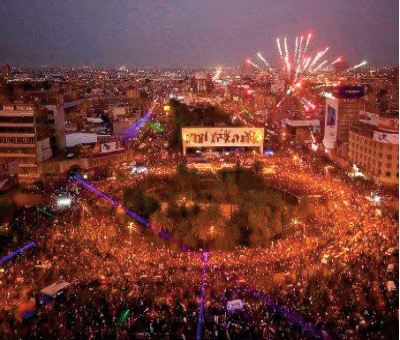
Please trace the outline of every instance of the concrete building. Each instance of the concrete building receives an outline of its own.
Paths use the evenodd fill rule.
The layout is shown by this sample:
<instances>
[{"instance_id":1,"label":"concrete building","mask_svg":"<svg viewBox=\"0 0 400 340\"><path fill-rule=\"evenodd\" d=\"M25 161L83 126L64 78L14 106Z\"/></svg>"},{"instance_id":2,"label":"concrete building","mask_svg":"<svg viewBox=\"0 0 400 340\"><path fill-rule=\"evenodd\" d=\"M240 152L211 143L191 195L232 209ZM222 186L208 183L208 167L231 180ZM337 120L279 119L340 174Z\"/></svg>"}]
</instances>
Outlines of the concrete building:
<instances>
[{"instance_id":1,"label":"concrete building","mask_svg":"<svg viewBox=\"0 0 400 340\"><path fill-rule=\"evenodd\" d=\"M136 100L140 99L141 93L140 95L140 90L136 88L129 88L125 90L125 95L128 100Z\"/></svg>"},{"instance_id":2,"label":"concrete building","mask_svg":"<svg viewBox=\"0 0 400 340\"><path fill-rule=\"evenodd\" d=\"M18 105L6 105L0 108L0 163L7 163L15 161L18 163L18 176L20 182L30 184L40 179L39 163L52 157L52 151L50 141L53 134L52 126L49 121L48 111L44 109L40 109L36 106L23 104Z\"/></svg>"},{"instance_id":3,"label":"concrete building","mask_svg":"<svg viewBox=\"0 0 400 340\"><path fill-rule=\"evenodd\" d=\"M56 151L65 149L66 145L65 134L65 111L63 105L45 105L44 108L48 110L48 118L50 121L50 123L53 127L53 134L50 142L52 147L53 155Z\"/></svg>"},{"instance_id":4,"label":"concrete building","mask_svg":"<svg viewBox=\"0 0 400 340\"><path fill-rule=\"evenodd\" d=\"M11 69L10 65L6 64L0 64L0 76L4 78L7 78L11 73Z\"/></svg>"},{"instance_id":5,"label":"concrete building","mask_svg":"<svg viewBox=\"0 0 400 340\"><path fill-rule=\"evenodd\" d=\"M254 109L257 110L263 110L275 108L277 103L276 102L276 96L270 95L267 93L261 92L259 91L255 91L254 96Z\"/></svg>"},{"instance_id":6,"label":"concrete building","mask_svg":"<svg viewBox=\"0 0 400 340\"><path fill-rule=\"evenodd\" d=\"M350 129L349 148L349 160L365 174L376 182L385 185L399 185L399 153L398 116L395 118L380 116L378 114L363 112L362 119L354 126Z\"/></svg>"},{"instance_id":7,"label":"concrete building","mask_svg":"<svg viewBox=\"0 0 400 340\"><path fill-rule=\"evenodd\" d=\"M350 129L358 120L360 111L364 109L365 102L364 101L364 87L360 86L343 86L335 88L334 92L326 98L325 121L325 126L323 143L326 149L331 150L337 148L342 143L348 143L349 139L349 133Z\"/></svg>"},{"instance_id":8,"label":"concrete building","mask_svg":"<svg viewBox=\"0 0 400 340\"><path fill-rule=\"evenodd\" d=\"M290 137L294 140L295 144L300 145L305 144L309 144L313 142L315 143L315 140L313 140L315 134L319 132L320 125L320 121L317 119L309 119L299 120L289 119L285 119L285 123L287 132Z\"/></svg>"},{"instance_id":9,"label":"concrete building","mask_svg":"<svg viewBox=\"0 0 400 340\"><path fill-rule=\"evenodd\" d=\"M208 76L205 72L197 72L194 77L194 84L195 92L202 93L207 92L210 81L209 77Z\"/></svg>"}]
</instances>

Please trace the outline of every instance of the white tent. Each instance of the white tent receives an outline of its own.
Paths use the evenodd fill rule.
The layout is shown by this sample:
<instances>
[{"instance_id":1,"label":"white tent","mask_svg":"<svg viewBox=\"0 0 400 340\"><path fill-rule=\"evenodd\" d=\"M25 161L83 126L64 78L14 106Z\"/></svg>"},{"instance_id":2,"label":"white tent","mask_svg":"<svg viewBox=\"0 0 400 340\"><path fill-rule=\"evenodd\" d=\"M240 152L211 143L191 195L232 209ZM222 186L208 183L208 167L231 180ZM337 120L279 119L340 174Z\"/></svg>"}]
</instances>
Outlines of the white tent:
<instances>
[{"instance_id":1,"label":"white tent","mask_svg":"<svg viewBox=\"0 0 400 340\"><path fill-rule=\"evenodd\" d=\"M69 286L70 286L70 283L63 281L61 282L56 282L46 287L40 291L43 294L48 296L53 297L57 296L58 294Z\"/></svg>"},{"instance_id":2,"label":"white tent","mask_svg":"<svg viewBox=\"0 0 400 340\"><path fill-rule=\"evenodd\" d=\"M68 147L72 147L83 144L92 144L97 143L97 135L93 133L84 133L78 132L80 133L71 133L66 135L66 146Z\"/></svg>"}]
</instances>

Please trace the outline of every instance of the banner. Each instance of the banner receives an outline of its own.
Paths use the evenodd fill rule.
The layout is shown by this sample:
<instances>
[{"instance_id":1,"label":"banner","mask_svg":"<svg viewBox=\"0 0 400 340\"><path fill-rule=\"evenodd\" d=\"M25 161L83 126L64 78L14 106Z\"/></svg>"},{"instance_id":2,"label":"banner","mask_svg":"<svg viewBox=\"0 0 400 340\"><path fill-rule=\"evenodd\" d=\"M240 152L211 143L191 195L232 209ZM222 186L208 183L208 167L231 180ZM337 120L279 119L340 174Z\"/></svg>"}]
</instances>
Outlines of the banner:
<instances>
[{"instance_id":1,"label":"banner","mask_svg":"<svg viewBox=\"0 0 400 340\"><path fill-rule=\"evenodd\" d=\"M314 126L312 127L319 126L320 124L319 120L315 119L301 120L297 120L287 119L286 117L285 122L286 124L291 126L294 127L307 127Z\"/></svg>"},{"instance_id":2,"label":"banner","mask_svg":"<svg viewBox=\"0 0 400 340\"><path fill-rule=\"evenodd\" d=\"M387 133L386 132L374 131L373 138L373 140L377 141L381 143L395 144L398 145L399 143L399 134Z\"/></svg>"},{"instance_id":3,"label":"banner","mask_svg":"<svg viewBox=\"0 0 400 340\"><path fill-rule=\"evenodd\" d=\"M107 143L102 143L101 146L101 153L107 153L111 152L116 151L117 147L116 146L116 142L111 142Z\"/></svg>"},{"instance_id":4,"label":"banner","mask_svg":"<svg viewBox=\"0 0 400 340\"><path fill-rule=\"evenodd\" d=\"M337 124L338 118L337 114L338 110L338 101L335 99L327 99L326 107L325 124L325 129L323 143L326 149L333 149L337 140Z\"/></svg>"},{"instance_id":5,"label":"banner","mask_svg":"<svg viewBox=\"0 0 400 340\"><path fill-rule=\"evenodd\" d=\"M379 119L379 115L378 114L364 111L360 111L359 121L361 122L369 125L378 126Z\"/></svg>"},{"instance_id":6,"label":"banner","mask_svg":"<svg viewBox=\"0 0 400 340\"><path fill-rule=\"evenodd\" d=\"M364 86L340 86L333 89L334 96L340 98L354 98L363 97L365 94L365 90Z\"/></svg>"},{"instance_id":7,"label":"banner","mask_svg":"<svg viewBox=\"0 0 400 340\"><path fill-rule=\"evenodd\" d=\"M186 127L181 130L182 136L182 140L184 151L184 153L187 147L259 147L262 153L264 137L264 128L246 127Z\"/></svg>"},{"instance_id":8,"label":"banner","mask_svg":"<svg viewBox=\"0 0 400 340\"><path fill-rule=\"evenodd\" d=\"M398 132L399 130L399 119L397 118L390 118L380 117L379 120L378 124L378 128L387 131L394 132Z\"/></svg>"}]
</instances>

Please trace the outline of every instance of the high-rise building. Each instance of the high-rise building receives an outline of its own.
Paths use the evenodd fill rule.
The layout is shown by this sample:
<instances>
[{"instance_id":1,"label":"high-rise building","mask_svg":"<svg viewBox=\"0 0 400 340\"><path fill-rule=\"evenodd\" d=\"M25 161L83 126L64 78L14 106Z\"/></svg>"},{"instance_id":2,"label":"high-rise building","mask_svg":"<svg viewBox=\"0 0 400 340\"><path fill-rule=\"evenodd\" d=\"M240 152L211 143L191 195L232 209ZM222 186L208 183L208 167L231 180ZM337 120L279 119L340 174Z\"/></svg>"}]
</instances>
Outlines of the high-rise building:
<instances>
[{"instance_id":1,"label":"high-rise building","mask_svg":"<svg viewBox=\"0 0 400 340\"><path fill-rule=\"evenodd\" d=\"M389 185L399 185L399 136L398 132L399 126L398 111L390 116L380 116L376 113L366 112L361 112L361 118L359 122L352 127L350 131L349 148L349 160L360 170L377 183Z\"/></svg>"},{"instance_id":2,"label":"high-rise building","mask_svg":"<svg viewBox=\"0 0 400 340\"><path fill-rule=\"evenodd\" d=\"M66 145L65 130L65 114L64 105L59 105L61 104L56 105L44 105L44 108L48 110L48 115L49 123L53 126L53 131L50 142L53 154L57 151L65 149Z\"/></svg>"},{"instance_id":3,"label":"high-rise building","mask_svg":"<svg viewBox=\"0 0 400 340\"><path fill-rule=\"evenodd\" d=\"M39 164L45 160L51 158L52 154L50 139L53 133L52 126L49 122L47 109L39 109L36 105L17 104L15 105L6 105L0 108L0 163L18 162L18 177L20 182L30 184L40 179L40 175Z\"/></svg>"},{"instance_id":4,"label":"high-rise building","mask_svg":"<svg viewBox=\"0 0 400 340\"><path fill-rule=\"evenodd\" d=\"M205 72L197 72L194 77L194 86L195 92L197 92L202 93L207 92L209 86L210 80L208 76Z\"/></svg>"},{"instance_id":5,"label":"high-rise building","mask_svg":"<svg viewBox=\"0 0 400 340\"><path fill-rule=\"evenodd\" d=\"M364 108L364 87L360 86L343 86L335 88L335 89L332 95L326 98L325 127L323 143L326 149L333 149L341 143L348 143L349 139L349 130L358 120L360 111Z\"/></svg>"},{"instance_id":6,"label":"high-rise building","mask_svg":"<svg viewBox=\"0 0 400 340\"><path fill-rule=\"evenodd\" d=\"M7 64L0 64L0 76L4 78L7 78L11 73L11 67Z\"/></svg>"}]
</instances>

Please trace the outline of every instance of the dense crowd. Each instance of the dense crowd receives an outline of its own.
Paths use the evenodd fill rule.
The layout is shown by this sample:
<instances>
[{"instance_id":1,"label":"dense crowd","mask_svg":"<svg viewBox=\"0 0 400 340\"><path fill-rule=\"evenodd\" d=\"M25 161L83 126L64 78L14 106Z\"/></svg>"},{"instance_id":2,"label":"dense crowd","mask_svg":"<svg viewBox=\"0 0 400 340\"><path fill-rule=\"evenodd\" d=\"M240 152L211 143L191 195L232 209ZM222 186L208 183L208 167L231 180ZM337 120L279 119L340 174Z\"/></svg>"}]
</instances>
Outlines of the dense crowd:
<instances>
[{"instance_id":1,"label":"dense crowd","mask_svg":"<svg viewBox=\"0 0 400 340\"><path fill-rule=\"evenodd\" d=\"M315 216L298 227L298 231L287 237L276 241L268 248L239 248L232 251L213 251L209 256L205 279L203 339L246 339L305 338L316 336L338 338L396 338L398 326L398 295L388 292L385 286L387 279L386 266L398 259L384 253L391 247L397 247L398 223L392 215L385 212L385 202L379 207L384 213L376 215L376 206L365 199L365 189L351 185L341 178L318 171L307 161L300 162L281 157L267 159L263 169L266 179L276 186L297 194L318 194L322 196L324 209L315 208ZM38 246L3 266L4 272L0 278L0 338L113 338L196 339L203 264L199 253L179 251L164 241L141 231L140 227L128 228L105 201L82 192L80 202L69 212L58 217L51 229L38 229ZM38 306L36 292L58 280L70 281L71 285L56 301L45 306ZM272 300L316 327L317 334L303 330L289 316L280 314ZM98 184L104 191L117 193L127 183L118 181L111 183L106 181ZM23 321L19 312L30 302L37 308L37 315ZM241 299L244 303L243 309L235 312L227 312L226 303L234 299ZM129 316L121 322L123 314Z\"/></svg>"}]
</instances>

